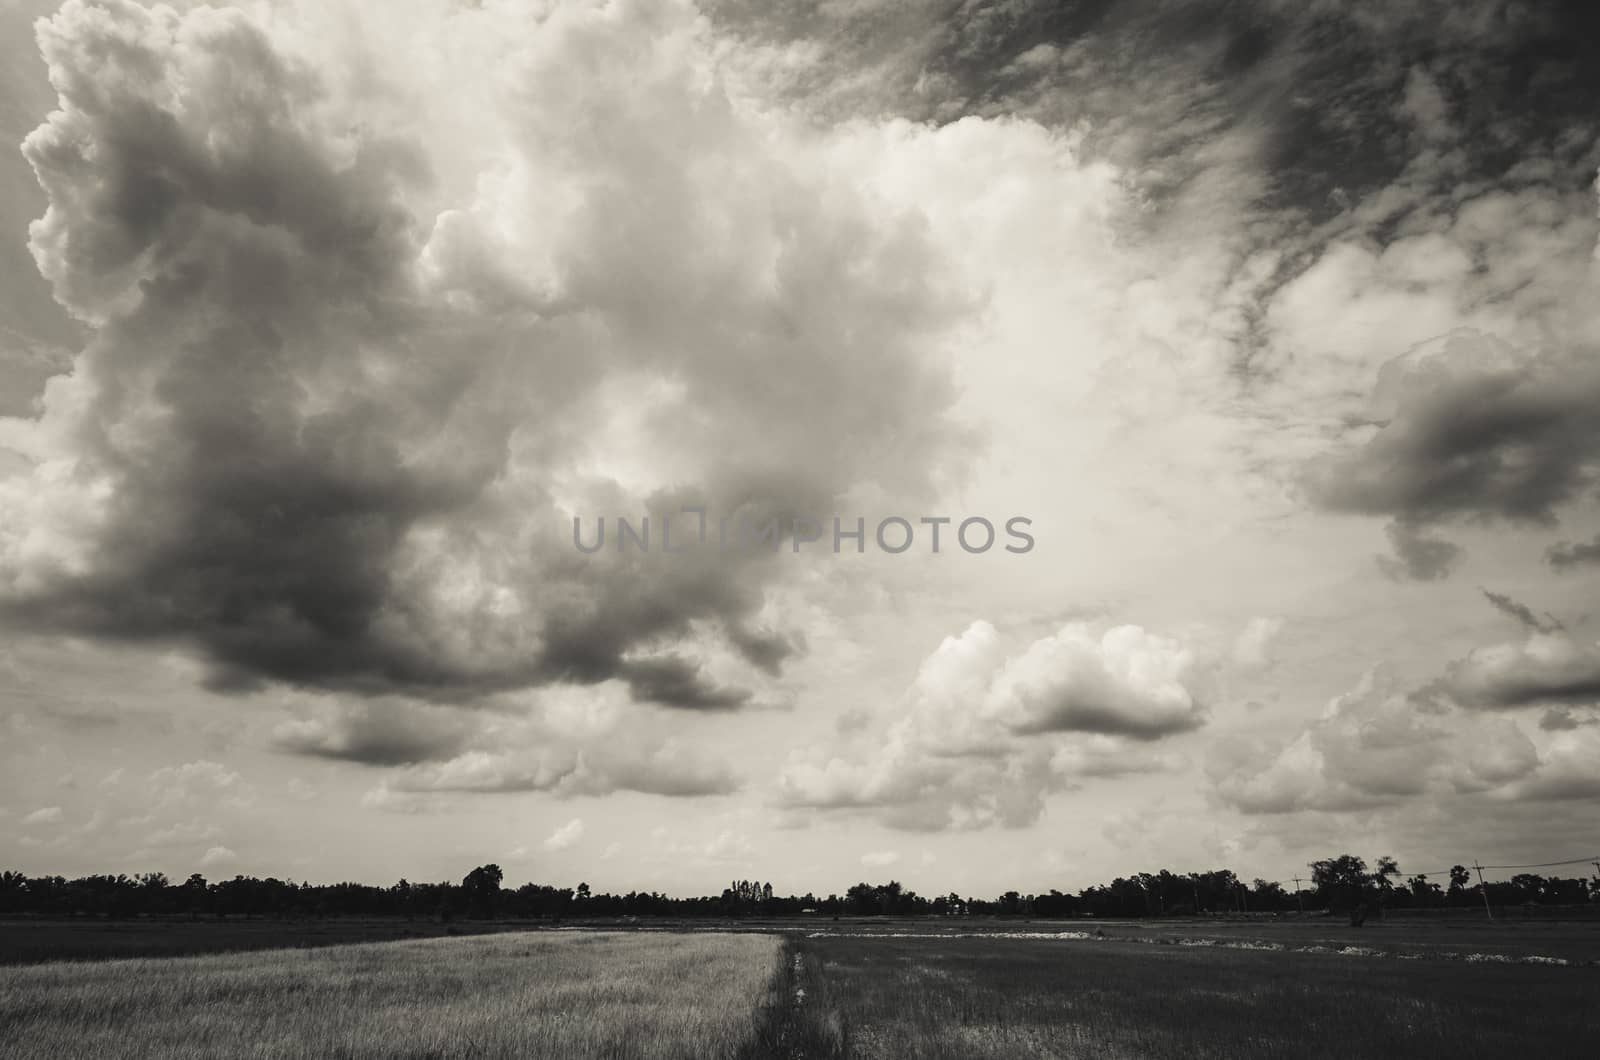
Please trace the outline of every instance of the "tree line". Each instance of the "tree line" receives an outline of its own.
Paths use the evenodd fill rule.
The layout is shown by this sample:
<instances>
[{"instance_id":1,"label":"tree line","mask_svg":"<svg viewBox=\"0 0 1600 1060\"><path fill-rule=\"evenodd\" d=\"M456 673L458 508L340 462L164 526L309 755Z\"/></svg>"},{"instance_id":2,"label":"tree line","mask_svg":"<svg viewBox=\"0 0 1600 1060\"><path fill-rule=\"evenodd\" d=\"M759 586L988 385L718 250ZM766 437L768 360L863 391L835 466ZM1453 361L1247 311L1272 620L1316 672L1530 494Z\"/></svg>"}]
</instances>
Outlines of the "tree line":
<instances>
[{"instance_id":1,"label":"tree line","mask_svg":"<svg viewBox=\"0 0 1600 1060\"><path fill-rule=\"evenodd\" d=\"M566 917L911 916L996 915L1000 916L1133 918L1241 913L1349 913L1355 923L1388 910L1493 905L1574 905L1600 901L1600 878L1565 878L1524 873L1479 887L1468 868L1457 864L1439 879L1404 874L1393 858L1379 858L1371 868L1363 858L1347 854L1313 863L1309 876L1291 890L1279 882L1256 879L1247 884L1231 870L1141 873L1070 893L1053 889L1040 895L1009 891L993 898L921 895L893 880L883 884L857 883L840 894L777 895L770 882L735 880L717 896L671 897L657 892L595 893L586 882L570 888L531 883L508 889L499 865L474 867L460 882L416 883L403 879L388 887L355 883L320 884L244 876L214 882L197 873L176 884L162 874L30 877L15 871L0 872L0 916L383 917L450 919L553 919Z\"/></svg>"}]
</instances>

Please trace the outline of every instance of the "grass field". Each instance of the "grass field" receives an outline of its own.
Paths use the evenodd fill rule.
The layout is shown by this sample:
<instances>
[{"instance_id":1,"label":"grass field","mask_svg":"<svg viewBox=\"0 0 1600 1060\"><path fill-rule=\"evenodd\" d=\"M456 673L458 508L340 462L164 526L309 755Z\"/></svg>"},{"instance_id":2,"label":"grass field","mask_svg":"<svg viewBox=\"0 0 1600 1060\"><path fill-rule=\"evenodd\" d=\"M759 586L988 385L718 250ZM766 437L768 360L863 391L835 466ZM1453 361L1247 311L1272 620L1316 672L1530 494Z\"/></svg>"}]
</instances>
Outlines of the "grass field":
<instances>
[{"instance_id":1,"label":"grass field","mask_svg":"<svg viewBox=\"0 0 1600 1060\"><path fill-rule=\"evenodd\" d=\"M171 957L254 950L329 946L529 930L528 922L471 921L452 923L392 918L332 918L321 920L257 919L152 919L0 920L0 965L38 963L56 960L98 960L144 957Z\"/></svg>"},{"instance_id":2,"label":"grass field","mask_svg":"<svg viewBox=\"0 0 1600 1060\"><path fill-rule=\"evenodd\" d=\"M1334 923L899 921L745 924L743 933L682 924L636 930L540 931L163 959L56 962L0 968L0 1055L9 1060L55 1057L464 1058L497 1057L898 1058L1090 1057L1125 1058L1408 1057L1465 1060L1524 1052L1541 1057L1589 1056L1600 1029L1599 935L1587 924L1384 924L1355 931ZM188 925L191 945L259 941L233 924L197 943L204 925ZM69 948L85 945L80 925L58 925ZM34 924L36 946L49 946L48 925Z\"/></svg>"},{"instance_id":3,"label":"grass field","mask_svg":"<svg viewBox=\"0 0 1600 1060\"><path fill-rule=\"evenodd\" d=\"M784 988L797 1003L772 1013L782 1023L766 1033L790 1055L811 1057L908 1058L1090 1057L1095 1058L1334 1058L1401 1057L1464 1060L1522 1054L1548 1057L1589 1056L1600 1029L1600 972L1593 968L1359 957L1197 947L985 937L929 937L826 936L796 940L784 966Z\"/></svg>"},{"instance_id":4,"label":"grass field","mask_svg":"<svg viewBox=\"0 0 1600 1060\"><path fill-rule=\"evenodd\" d=\"M72 1060L76 1058L332 1058L380 1060L466 1058L712 1058L750 1054L783 944L774 936L716 934L692 935L553 932L485 936L152 960L53 963L0 969L0 1054L8 1060Z\"/></svg>"}]
</instances>

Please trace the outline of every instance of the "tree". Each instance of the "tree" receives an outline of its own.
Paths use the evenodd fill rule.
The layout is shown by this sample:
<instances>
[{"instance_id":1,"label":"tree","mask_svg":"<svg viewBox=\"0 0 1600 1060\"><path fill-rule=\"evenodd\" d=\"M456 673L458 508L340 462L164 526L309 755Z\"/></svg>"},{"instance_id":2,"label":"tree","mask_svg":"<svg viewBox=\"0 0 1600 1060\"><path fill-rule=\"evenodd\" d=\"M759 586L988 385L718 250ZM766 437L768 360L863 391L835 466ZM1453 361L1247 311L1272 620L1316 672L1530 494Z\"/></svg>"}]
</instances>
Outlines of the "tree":
<instances>
[{"instance_id":1,"label":"tree","mask_svg":"<svg viewBox=\"0 0 1600 1060\"><path fill-rule=\"evenodd\" d=\"M498 865L490 864L473 869L463 880L461 888L471 914L480 917L493 917L498 906L503 873Z\"/></svg>"},{"instance_id":2,"label":"tree","mask_svg":"<svg viewBox=\"0 0 1600 1060\"><path fill-rule=\"evenodd\" d=\"M1350 912L1352 924L1358 925L1365 920L1368 904L1368 893L1373 881L1364 859L1346 853L1336 858L1317 861L1312 864L1313 881L1319 896L1333 912Z\"/></svg>"},{"instance_id":3,"label":"tree","mask_svg":"<svg viewBox=\"0 0 1600 1060\"><path fill-rule=\"evenodd\" d=\"M1442 895L1438 885L1429 881L1425 874L1419 874L1412 877L1408 881L1410 892L1417 905L1422 906L1434 905L1438 903Z\"/></svg>"}]
</instances>

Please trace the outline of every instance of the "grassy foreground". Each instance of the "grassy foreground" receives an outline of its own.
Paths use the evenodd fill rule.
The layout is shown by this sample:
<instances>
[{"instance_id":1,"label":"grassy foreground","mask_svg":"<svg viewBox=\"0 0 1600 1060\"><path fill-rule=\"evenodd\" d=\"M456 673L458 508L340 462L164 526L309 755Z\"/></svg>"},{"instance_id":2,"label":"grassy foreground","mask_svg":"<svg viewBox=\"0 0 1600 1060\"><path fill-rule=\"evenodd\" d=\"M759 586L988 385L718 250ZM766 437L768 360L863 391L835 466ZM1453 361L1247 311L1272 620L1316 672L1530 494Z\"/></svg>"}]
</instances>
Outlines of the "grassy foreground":
<instances>
[{"instance_id":1,"label":"grassy foreground","mask_svg":"<svg viewBox=\"0 0 1600 1060\"><path fill-rule=\"evenodd\" d=\"M777 937L721 934L688 935L562 932L487 936L165 959L58 963L0 969L0 1052L9 1060L147 1058L413 1058L717 1058L750 1053L783 945Z\"/></svg>"},{"instance_id":2,"label":"grassy foreground","mask_svg":"<svg viewBox=\"0 0 1600 1060\"><path fill-rule=\"evenodd\" d=\"M399 1058L669 1058L925 1060L1042 1057L1143 1058L1440 1058L1589 1055L1600 1030L1600 968L1586 960L1562 965L1532 955L1558 939L1480 930L1445 944L1310 952L1286 947L1320 940L1290 931L1270 950L1251 938L1196 935L1156 941L1136 934L1089 936L891 930L903 924L800 934L687 931L549 931L161 959L58 962L0 968L0 1056L6 1060L156 1058ZM1494 956L1518 953L1536 963L1499 963ZM1574 951L1588 952L1587 936L1568 940Z\"/></svg>"},{"instance_id":3,"label":"grassy foreground","mask_svg":"<svg viewBox=\"0 0 1600 1060\"><path fill-rule=\"evenodd\" d=\"M764 1034L787 1057L942 1060L1027 1057L1148 1058L1152 1060L1397 1057L1463 1060L1520 1055L1554 1057L1589 1055L1600 1029L1600 971L1593 968L1373 958L1108 942L928 937L818 937L795 940L781 971L781 989L797 1002L770 1012L777 1023Z\"/></svg>"}]
</instances>

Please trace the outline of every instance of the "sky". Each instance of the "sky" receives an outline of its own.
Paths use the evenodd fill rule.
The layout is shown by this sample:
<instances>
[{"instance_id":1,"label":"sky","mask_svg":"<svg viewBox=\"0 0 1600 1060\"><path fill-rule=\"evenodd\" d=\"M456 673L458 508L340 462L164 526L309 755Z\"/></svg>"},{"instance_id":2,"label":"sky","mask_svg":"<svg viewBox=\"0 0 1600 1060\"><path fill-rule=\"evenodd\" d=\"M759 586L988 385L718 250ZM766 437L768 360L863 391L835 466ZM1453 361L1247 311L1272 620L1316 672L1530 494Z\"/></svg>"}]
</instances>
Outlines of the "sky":
<instances>
[{"instance_id":1,"label":"sky","mask_svg":"<svg viewBox=\"0 0 1600 1060\"><path fill-rule=\"evenodd\" d=\"M1594 855L1600 780L1600 256L1599 14L1584 4L1381 0L804 0L430 0L145 6L126 0L0 1L0 864L30 873L150 872L379 882L450 879L495 861L508 879L692 895L747 877L818 895L890 876L923 893L1070 890L1140 871L1232 868L1245 878L1289 879L1318 857L1394 855L1405 872ZM736 531L776 525L773 549ZM650 518L648 548L619 535Z\"/></svg>"}]
</instances>

